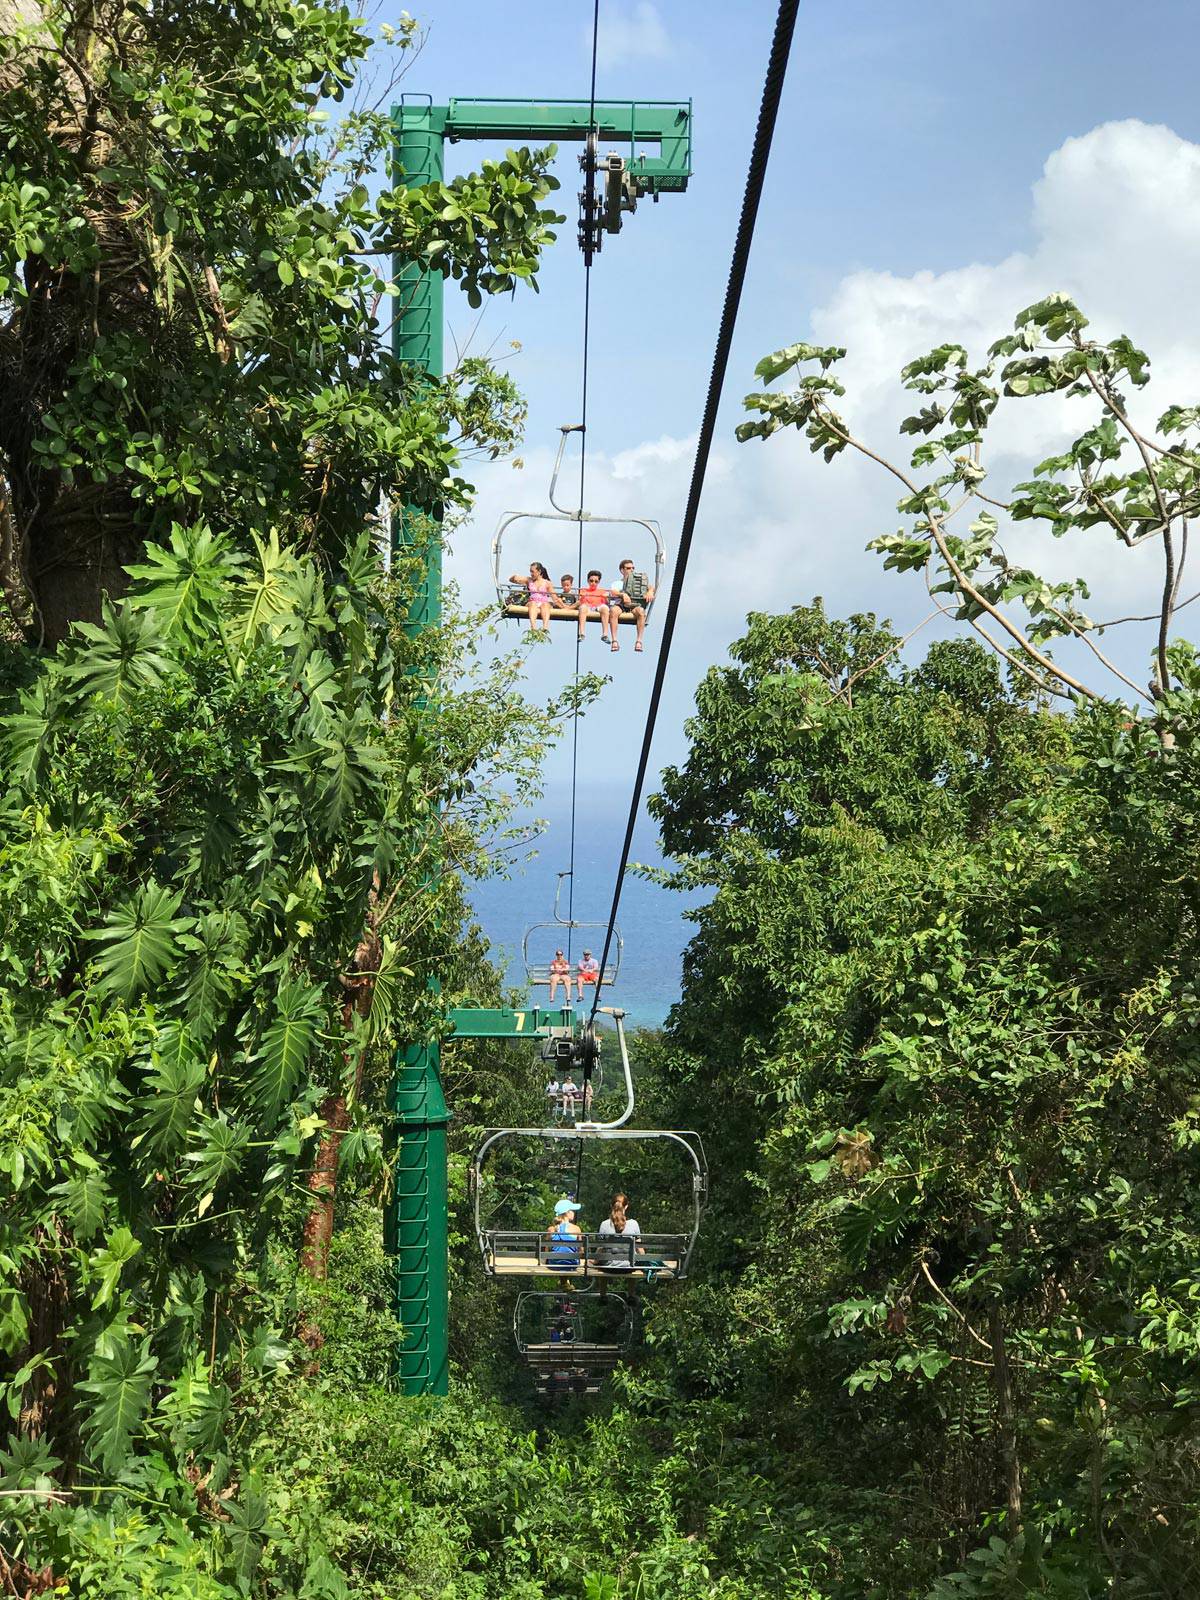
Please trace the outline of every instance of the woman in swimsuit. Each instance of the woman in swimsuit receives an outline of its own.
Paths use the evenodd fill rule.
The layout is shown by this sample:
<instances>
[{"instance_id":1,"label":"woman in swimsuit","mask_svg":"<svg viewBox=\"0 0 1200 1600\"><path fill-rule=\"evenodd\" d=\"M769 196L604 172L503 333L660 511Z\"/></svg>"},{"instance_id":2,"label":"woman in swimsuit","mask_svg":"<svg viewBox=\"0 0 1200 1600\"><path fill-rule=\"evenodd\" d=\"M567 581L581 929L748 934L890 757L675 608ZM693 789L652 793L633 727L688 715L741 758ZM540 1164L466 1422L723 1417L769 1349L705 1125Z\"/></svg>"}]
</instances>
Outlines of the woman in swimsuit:
<instances>
[{"instance_id":1,"label":"woman in swimsuit","mask_svg":"<svg viewBox=\"0 0 1200 1600\"><path fill-rule=\"evenodd\" d=\"M540 616L543 631L548 637L551 608L556 597L546 567L538 561L531 561L529 575L513 574L509 582L525 588L528 605L528 614L531 631L536 632L536 621Z\"/></svg>"}]
</instances>

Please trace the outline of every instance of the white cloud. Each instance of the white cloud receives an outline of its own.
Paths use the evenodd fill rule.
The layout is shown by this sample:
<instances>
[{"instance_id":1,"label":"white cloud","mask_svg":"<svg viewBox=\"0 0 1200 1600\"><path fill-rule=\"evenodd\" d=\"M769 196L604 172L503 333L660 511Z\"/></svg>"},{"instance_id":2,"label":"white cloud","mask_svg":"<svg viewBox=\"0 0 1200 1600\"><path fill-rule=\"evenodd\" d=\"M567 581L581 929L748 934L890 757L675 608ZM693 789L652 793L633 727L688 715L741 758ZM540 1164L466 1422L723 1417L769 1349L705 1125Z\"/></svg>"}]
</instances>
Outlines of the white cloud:
<instances>
[{"instance_id":1,"label":"white cloud","mask_svg":"<svg viewBox=\"0 0 1200 1600\"><path fill-rule=\"evenodd\" d=\"M902 364L939 343L954 338L980 359L1021 308L1057 289L1072 295L1091 318L1094 333L1105 340L1125 331L1152 355L1153 375L1142 413L1152 420L1170 403L1200 399L1200 328L1190 310L1200 272L1200 147L1163 128L1128 120L1099 127L1053 151L1032 191L1032 245L999 261L903 276L875 270L848 274L810 318L812 338L849 348L841 373L849 391L842 408L858 435L903 466L913 442L898 435L898 422L913 406L897 380ZM827 467L795 433L740 447L729 437L737 415L728 407L712 454L678 638L679 673L690 685L741 631L749 609L781 610L821 593L836 613L871 609L909 627L930 609L922 582L883 572L879 559L863 549L870 538L898 527L898 485L872 463L844 455ZM1094 617L1152 609L1161 585L1161 556L1153 544L1131 555L1098 529L1088 539L1056 542L1030 524L1017 524L1006 537L1009 553L1054 578L1082 573L1090 582ZM588 448L588 499L591 509L659 518L673 556L692 465L693 439L662 437L610 457ZM1055 399L1005 404L989 448L993 488L1006 489L1086 423L1083 403ZM544 505L550 453L534 449L517 486L511 473L485 478L475 539L491 527L502 504ZM515 567L545 548L549 565L575 550L573 529L559 546L514 537L508 551ZM1145 672L1145 641L1122 645L1106 638L1140 682ZM752 382L734 366L726 398L735 403ZM799 319L776 330L779 345L807 334ZM594 547L607 574L621 554L600 540Z\"/></svg>"},{"instance_id":2,"label":"white cloud","mask_svg":"<svg viewBox=\"0 0 1200 1600\"><path fill-rule=\"evenodd\" d=\"M632 5L608 5L601 8L597 41L597 59L599 66L606 68L630 62L666 58L670 53L668 34L657 7L648 0L638 0ZM586 39L590 48L590 30Z\"/></svg>"}]
</instances>

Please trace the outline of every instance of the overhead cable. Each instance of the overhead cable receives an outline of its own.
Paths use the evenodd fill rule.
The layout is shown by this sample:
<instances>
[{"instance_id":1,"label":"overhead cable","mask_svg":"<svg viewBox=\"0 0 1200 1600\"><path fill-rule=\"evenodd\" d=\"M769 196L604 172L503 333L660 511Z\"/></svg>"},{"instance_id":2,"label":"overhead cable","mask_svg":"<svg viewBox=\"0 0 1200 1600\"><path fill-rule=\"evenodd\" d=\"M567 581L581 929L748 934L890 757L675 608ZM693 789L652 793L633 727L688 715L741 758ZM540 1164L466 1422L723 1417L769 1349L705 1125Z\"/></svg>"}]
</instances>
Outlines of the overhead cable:
<instances>
[{"instance_id":1,"label":"overhead cable","mask_svg":"<svg viewBox=\"0 0 1200 1600\"><path fill-rule=\"evenodd\" d=\"M675 626L697 518L768 161L798 12L799 0L780 0L724 301L680 538L679 554L665 621L633 791L600 964L600 975L606 970L645 779ZM589 1017L593 1023L599 1006L602 984L598 982Z\"/></svg>"},{"instance_id":2,"label":"overhead cable","mask_svg":"<svg viewBox=\"0 0 1200 1600\"><path fill-rule=\"evenodd\" d=\"M578 587L583 575L583 542L586 475L591 274L592 255L589 249L584 256L585 276L584 287L581 418L581 446L579 492L578 546L575 580ZM569 963L573 958L574 910L574 878L576 837L579 711L578 683L580 672L580 641L577 630L574 671L575 689L572 723L571 792L569 858L567 956ZM584 179L587 191L589 216L594 198L595 168L595 109L598 45L599 0L594 0L588 132L585 145Z\"/></svg>"}]
</instances>

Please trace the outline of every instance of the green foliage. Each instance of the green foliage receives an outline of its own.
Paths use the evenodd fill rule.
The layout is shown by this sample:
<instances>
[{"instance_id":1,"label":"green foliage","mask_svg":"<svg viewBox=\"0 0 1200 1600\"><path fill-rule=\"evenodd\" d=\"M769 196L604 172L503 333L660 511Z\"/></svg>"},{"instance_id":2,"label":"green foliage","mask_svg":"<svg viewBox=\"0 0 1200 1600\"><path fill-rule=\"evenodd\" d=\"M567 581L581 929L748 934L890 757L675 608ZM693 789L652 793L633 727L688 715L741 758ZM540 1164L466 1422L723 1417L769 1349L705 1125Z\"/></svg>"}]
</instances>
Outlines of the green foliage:
<instances>
[{"instance_id":1,"label":"green foliage","mask_svg":"<svg viewBox=\"0 0 1200 1600\"><path fill-rule=\"evenodd\" d=\"M847 449L868 455L904 487L897 508L909 525L871 541L889 569L924 572L933 596L945 595L949 614L978 628L1022 675L1057 697L1103 699L1115 693L1152 701L1163 731L1191 734L1193 693L1172 668L1170 639L1187 552L1187 527L1200 505L1200 414L1195 406L1170 405L1158 418L1156 433L1134 418L1130 393L1149 384L1149 358L1124 334L1105 343L1086 337L1087 319L1065 295L1053 294L1017 314L1014 333L994 342L982 367L972 367L965 347L946 343L903 367L902 385L930 401L901 423L901 434L920 436L907 467L890 463L860 440L835 405L846 392L832 371L846 351L797 343L761 360L755 374L770 384L791 371L800 374L791 393L751 392L744 405L755 416L736 430L742 442L795 427L828 462ZM1101 528L1128 550L1150 540L1161 546L1167 576L1158 616L1097 623L1083 607L1089 592L1083 580L1052 581L1009 557L1010 523L1040 522L1056 538ZM1005 498L992 486L982 457L988 430L1009 401L1049 396L1088 403L1097 418L1066 449L1035 466L1032 480L1016 483ZM1154 681L1149 695L1103 652L1096 640L1109 628L1151 620ZM1059 641L1079 641L1088 649L1087 671L1061 664L1052 649ZM951 523L973 515L965 532Z\"/></svg>"},{"instance_id":2,"label":"green foliage","mask_svg":"<svg viewBox=\"0 0 1200 1600\"><path fill-rule=\"evenodd\" d=\"M1200 780L1190 748L1165 755L1154 732L1108 706L1064 718L1005 690L986 651L965 643L935 645L920 666L901 666L894 637L865 617L841 624L803 607L784 617L754 617L730 667L712 669L699 689L687 764L667 771L654 807L681 884L708 892L685 963L686 986L659 1069L710 1142L716 1180L703 1257L726 1304L691 1286L651 1327L666 1368L707 1403L744 1405L769 1392L772 1442L791 1441L810 1503L860 1506L857 1534L839 1527L839 1594L1087 1594L1127 1584L1134 1593L1185 1595L1196 1579L1195 1475L1194 1264L1200 1243L1193 1122L1200 1095L1200 1012L1193 997L1195 869Z\"/></svg>"},{"instance_id":3,"label":"green foliage","mask_svg":"<svg viewBox=\"0 0 1200 1600\"><path fill-rule=\"evenodd\" d=\"M77 616L98 623L101 591L123 588L122 563L154 565L174 523L223 529L248 554L257 539L321 550L338 564L348 540L386 505L464 508L471 492L459 469L465 455L511 450L525 413L512 381L472 356L442 383L408 372L390 351L391 316L412 267L430 267L461 287L470 304L536 281L541 253L554 237L552 150L515 149L450 182L393 188L389 163L395 134L385 103L418 37L413 23L381 30L386 86L350 105L371 45L362 20L330 0L236 0L232 6L201 0L182 17L105 3L82 12L68 0L38 0L0 47L0 497L4 510L3 597L30 639L60 639ZM196 547L190 585L169 581L186 630L204 627L212 548ZM154 670L131 615L104 637L101 674L123 673L127 655ZM98 517L105 528L104 555L93 552Z\"/></svg>"}]
</instances>

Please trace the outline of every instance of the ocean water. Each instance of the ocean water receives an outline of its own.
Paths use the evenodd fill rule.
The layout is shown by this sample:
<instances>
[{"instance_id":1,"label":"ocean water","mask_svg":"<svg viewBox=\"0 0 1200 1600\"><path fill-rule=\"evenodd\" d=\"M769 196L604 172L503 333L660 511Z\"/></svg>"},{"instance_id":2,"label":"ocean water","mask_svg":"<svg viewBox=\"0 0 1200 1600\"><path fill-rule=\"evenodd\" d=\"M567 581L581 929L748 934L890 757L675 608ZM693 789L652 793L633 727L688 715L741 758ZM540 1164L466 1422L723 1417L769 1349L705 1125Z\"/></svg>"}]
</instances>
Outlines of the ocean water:
<instances>
[{"instance_id":1,"label":"ocean water","mask_svg":"<svg viewBox=\"0 0 1200 1600\"><path fill-rule=\"evenodd\" d=\"M534 859L514 868L512 878L486 880L471 887L469 896L477 918L492 947L493 958L505 964L510 983L525 986L522 943L530 928L530 960L546 964L557 947L567 948L568 929L553 925L557 874L569 865L569 809L553 801L540 804L536 815L549 823L544 833L533 843ZM682 914L703 897L668 890L626 873L617 922L624 944L616 983L605 991L605 1002L624 1007L630 1027L660 1027L679 994L682 954L693 930ZM585 948L600 957L628 810L629 790L616 786L593 787L580 792L577 803L573 910L576 921L600 924L570 931L572 964ZM651 865L661 865L655 825L643 812L635 832L631 860ZM567 885L564 881L560 914L567 916ZM531 998L547 998L544 985Z\"/></svg>"}]
</instances>

